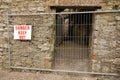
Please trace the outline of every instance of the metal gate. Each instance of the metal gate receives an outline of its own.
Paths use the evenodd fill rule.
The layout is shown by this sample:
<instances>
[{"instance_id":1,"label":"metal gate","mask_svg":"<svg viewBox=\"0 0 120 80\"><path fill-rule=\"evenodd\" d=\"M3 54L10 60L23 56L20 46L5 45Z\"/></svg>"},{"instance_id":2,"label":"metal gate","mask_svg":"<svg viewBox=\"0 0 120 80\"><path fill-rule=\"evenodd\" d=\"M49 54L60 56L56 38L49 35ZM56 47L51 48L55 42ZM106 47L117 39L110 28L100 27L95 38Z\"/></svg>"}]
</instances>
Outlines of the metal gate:
<instances>
[{"instance_id":1,"label":"metal gate","mask_svg":"<svg viewBox=\"0 0 120 80\"><path fill-rule=\"evenodd\" d=\"M80 14L65 14L59 15L61 14L56 15L56 40L55 53L54 57L55 55L55 61L54 65L56 69L61 69L72 70L85 71L89 71L90 65L89 67L89 63L90 59L89 60L91 48L92 30L92 17L93 19L92 13L82 13ZM89 11L91 10L83 9L85 10L80 10L83 11ZM93 11L92 9L91 11Z\"/></svg>"},{"instance_id":2,"label":"metal gate","mask_svg":"<svg viewBox=\"0 0 120 80\"><path fill-rule=\"evenodd\" d=\"M50 13L30 14L8 14L7 17L8 34L9 54L9 67L12 69L16 68L19 69L42 70L46 71L65 72L83 73L92 74L96 74L113 75L117 75L111 73L111 74L100 72L92 72L91 69L91 55L93 48L92 43L93 35L92 37L93 23L93 18L94 18L93 14L106 13L117 12L119 11L101 11L81 10L83 11L73 12L68 12L54 13ZM32 25L32 40L14 40L13 37L13 31L14 33L13 26L15 25Z\"/></svg>"}]
</instances>

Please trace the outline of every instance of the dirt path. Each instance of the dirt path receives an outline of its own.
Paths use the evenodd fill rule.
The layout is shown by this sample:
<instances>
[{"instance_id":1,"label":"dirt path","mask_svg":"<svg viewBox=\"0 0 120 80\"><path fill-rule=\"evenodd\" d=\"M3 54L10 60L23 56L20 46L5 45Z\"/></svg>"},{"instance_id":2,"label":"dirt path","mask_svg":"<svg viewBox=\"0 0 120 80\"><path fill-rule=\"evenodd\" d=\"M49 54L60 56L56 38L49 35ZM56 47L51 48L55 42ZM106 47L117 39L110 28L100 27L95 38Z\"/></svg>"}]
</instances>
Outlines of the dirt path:
<instances>
[{"instance_id":1,"label":"dirt path","mask_svg":"<svg viewBox=\"0 0 120 80\"><path fill-rule=\"evenodd\" d=\"M47 74L33 73L19 72L12 72L4 71L0 71L0 80L63 80L63 76L52 74Z\"/></svg>"},{"instance_id":2,"label":"dirt path","mask_svg":"<svg viewBox=\"0 0 120 80\"><path fill-rule=\"evenodd\" d=\"M76 76L78 77L69 75L64 75L63 73L59 74L54 74L56 73L52 74L54 73L47 73L45 74L37 72L38 73L34 73L20 72L15 72L1 71L0 69L0 80L96 80L98 79L90 76L85 77L85 76L80 77L82 76Z\"/></svg>"},{"instance_id":3,"label":"dirt path","mask_svg":"<svg viewBox=\"0 0 120 80\"><path fill-rule=\"evenodd\" d=\"M67 41L65 42L59 46L56 50L55 59L55 69L69 70L84 71L89 71L89 48L85 47L87 46L82 46L78 44L73 42L74 41Z\"/></svg>"}]
</instances>

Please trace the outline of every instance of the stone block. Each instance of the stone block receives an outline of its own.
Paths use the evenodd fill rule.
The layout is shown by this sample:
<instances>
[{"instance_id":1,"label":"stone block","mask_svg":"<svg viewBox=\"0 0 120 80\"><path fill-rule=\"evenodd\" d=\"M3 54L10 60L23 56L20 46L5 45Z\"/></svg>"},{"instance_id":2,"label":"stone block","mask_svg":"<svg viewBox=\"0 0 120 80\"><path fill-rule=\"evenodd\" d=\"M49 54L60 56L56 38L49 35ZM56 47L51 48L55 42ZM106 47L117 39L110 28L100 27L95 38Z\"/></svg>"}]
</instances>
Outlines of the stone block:
<instances>
[{"instance_id":1,"label":"stone block","mask_svg":"<svg viewBox=\"0 0 120 80\"><path fill-rule=\"evenodd\" d=\"M102 72L108 72L109 73L110 72L110 68L107 66L102 66ZM111 66L110 64L109 66Z\"/></svg>"},{"instance_id":2,"label":"stone block","mask_svg":"<svg viewBox=\"0 0 120 80\"><path fill-rule=\"evenodd\" d=\"M52 64L51 59L53 58L49 57L44 57L44 67L47 69L51 69L52 68Z\"/></svg>"},{"instance_id":3,"label":"stone block","mask_svg":"<svg viewBox=\"0 0 120 80\"><path fill-rule=\"evenodd\" d=\"M3 27L5 27L7 25L3 23L0 23L0 28Z\"/></svg>"},{"instance_id":4,"label":"stone block","mask_svg":"<svg viewBox=\"0 0 120 80\"><path fill-rule=\"evenodd\" d=\"M116 58L113 62L115 64L120 65L120 58Z\"/></svg>"},{"instance_id":5,"label":"stone block","mask_svg":"<svg viewBox=\"0 0 120 80\"><path fill-rule=\"evenodd\" d=\"M120 21L120 16L116 16L115 19L115 20Z\"/></svg>"},{"instance_id":6,"label":"stone block","mask_svg":"<svg viewBox=\"0 0 120 80\"><path fill-rule=\"evenodd\" d=\"M27 59L25 62L26 65L28 66L32 65L32 60L31 59Z\"/></svg>"},{"instance_id":7,"label":"stone block","mask_svg":"<svg viewBox=\"0 0 120 80\"><path fill-rule=\"evenodd\" d=\"M44 7L37 7L37 11L42 12L46 11L45 10Z\"/></svg>"},{"instance_id":8,"label":"stone block","mask_svg":"<svg viewBox=\"0 0 120 80\"><path fill-rule=\"evenodd\" d=\"M116 26L118 27L116 29L120 31L120 26Z\"/></svg>"},{"instance_id":9,"label":"stone block","mask_svg":"<svg viewBox=\"0 0 120 80\"><path fill-rule=\"evenodd\" d=\"M12 0L2 0L3 2L8 3L12 3Z\"/></svg>"}]
</instances>

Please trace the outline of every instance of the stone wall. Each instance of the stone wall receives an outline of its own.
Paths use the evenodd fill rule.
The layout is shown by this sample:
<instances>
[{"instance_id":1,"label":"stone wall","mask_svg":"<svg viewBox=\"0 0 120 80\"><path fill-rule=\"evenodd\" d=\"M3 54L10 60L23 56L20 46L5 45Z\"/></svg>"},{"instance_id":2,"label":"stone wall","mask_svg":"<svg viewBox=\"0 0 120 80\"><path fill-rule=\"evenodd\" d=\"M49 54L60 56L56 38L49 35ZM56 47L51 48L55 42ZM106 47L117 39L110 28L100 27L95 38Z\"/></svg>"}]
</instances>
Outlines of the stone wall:
<instances>
[{"instance_id":1,"label":"stone wall","mask_svg":"<svg viewBox=\"0 0 120 80\"><path fill-rule=\"evenodd\" d=\"M53 1L53 5L67 5L65 6L69 5L73 6L78 5L85 6L92 5L93 6L94 5L95 6L100 4L103 0L84 0L86 1L82 0L50 0Z\"/></svg>"},{"instance_id":2,"label":"stone wall","mask_svg":"<svg viewBox=\"0 0 120 80\"><path fill-rule=\"evenodd\" d=\"M41 15L37 16L33 15L34 16L16 16L12 17L14 16L9 17L10 19L9 23L10 25L10 29L9 27L10 33L9 32L10 40L10 45L11 49L10 47L11 57L11 66L16 66L14 67L22 66L20 67L42 68L51 68L52 63L51 59L52 61L52 56L54 55L52 55L54 48L54 38L55 32L54 27L55 29L54 20L55 22L54 18L55 20L54 16L56 15ZM14 40L13 37L13 26L17 24L32 25L32 39L27 41Z\"/></svg>"},{"instance_id":3,"label":"stone wall","mask_svg":"<svg viewBox=\"0 0 120 80\"><path fill-rule=\"evenodd\" d=\"M120 14L119 12L115 18L116 22L116 40L117 38L116 43L116 53L115 58L113 64L114 62L115 67L115 71L119 73L120 73Z\"/></svg>"},{"instance_id":4,"label":"stone wall","mask_svg":"<svg viewBox=\"0 0 120 80\"><path fill-rule=\"evenodd\" d=\"M115 72L111 70L113 69L111 68L115 67L113 66L113 62L115 57L116 49L116 22L114 13L105 13L103 14L96 14L95 17L94 32L93 30L94 35L93 46L93 51L96 56L96 60L93 60L93 68L95 71L102 72ZM101 23L103 24L100 24Z\"/></svg>"},{"instance_id":5,"label":"stone wall","mask_svg":"<svg viewBox=\"0 0 120 80\"><path fill-rule=\"evenodd\" d=\"M92 71L99 72L112 72L112 73L120 71L119 70L119 57L120 59L119 52L120 52L119 49L119 35L118 37L119 30L118 26L120 26L119 21L120 23L119 16L120 18L120 13L102 13L98 14L95 14L94 19L94 23L93 28L94 26L93 33L93 52L92 56L96 56L92 58L95 58L91 60L92 62ZM104 0L104 3L100 4L103 5L101 9L99 10L115 10L120 9L120 6L118 6L120 3L116 0L109 0L111 1Z\"/></svg>"},{"instance_id":6,"label":"stone wall","mask_svg":"<svg viewBox=\"0 0 120 80\"><path fill-rule=\"evenodd\" d=\"M53 52L54 46L54 33L55 29L54 24L55 15L48 15L30 16L13 16L9 17L9 33L7 31L6 22L6 13L21 14L42 13L40 12L53 12L52 10L50 11L49 7L45 4L47 0L2 0L0 3L1 4L0 9L0 43L1 41L0 46L0 68L5 68L6 70L9 66L8 59L8 33L10 38L10 44L11 62L11 66L31 67L36 68L51 68L52 63L51 62L52 58L51 57ZM13 37L13 26L17 24L18 25L22 24L25 25L32 25L32 40L30 41L24 41L14 40Z\"/></svg>"},{"instance_id":7,"label":"stone wall","mask_svg":"<svg viewBox=\"0 0 120 80\"><path fill-rule=\"evenodd\" d=\"M7 51L8 49L7 40L7 33L6 22L5 17L6 19L5 13L6 15L6 9L2 9L1 7L0 12L0 69L4 67L5 69L8 65Z\"/></svg>"},{"instance_id":8,"label":"stone wall","mask_svg":"<svg viewBox=\"0 0 120 80\"><path fill-rule=\"evenodd\" d=\"M55 25L54 27L55 21L55 16L53 15L41 15L37 16L17 16L11 17L9 18L10 26L10 35L9 33L10 39L10 43L12 59L12 66L21 66L25 67L42 68L51 68L52 62L52 55L54 47L54 41ZM91 67L92 71L99 72L120 72L120 46L120 20L120 13L102 13L98 14L95 14L93 28L94 26L93 33L93 51L91 55L92 56L97 56L92 59L91 60ZM6 13L25 14L23 13L28 14L46 12L55 12L55 10L51 10L48 5L53 4L54 4L54 0L1 0L0 3L1 4L0 9L0 68L8 68L8 47L7 42L8 44L7 33L8 35L7 30L5 19L6 19L5 14ZM16 24L29 24L33 26L32 39L31 41L19 41L13 40L13 25L15 25ZM98 9L98 11L103 10L116 10L120 9L120 1L118 0L104 0L98 4L103 7L100 8L102 9Z\"/></svg>"}]
</instances>

